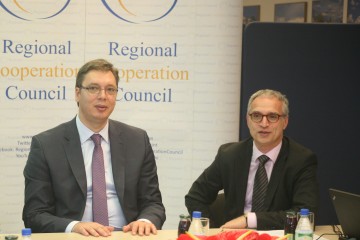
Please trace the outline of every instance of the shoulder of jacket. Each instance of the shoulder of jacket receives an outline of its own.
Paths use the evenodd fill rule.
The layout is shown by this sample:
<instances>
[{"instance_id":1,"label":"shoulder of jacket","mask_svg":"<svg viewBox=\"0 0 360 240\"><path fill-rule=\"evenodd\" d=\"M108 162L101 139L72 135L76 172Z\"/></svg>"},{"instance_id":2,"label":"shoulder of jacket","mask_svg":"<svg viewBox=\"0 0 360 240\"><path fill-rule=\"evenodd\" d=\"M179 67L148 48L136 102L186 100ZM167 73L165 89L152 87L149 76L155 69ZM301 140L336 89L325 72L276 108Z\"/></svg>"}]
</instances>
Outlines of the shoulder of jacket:
<instances>
[{"instance_id":1,"label":"shoulder of jacket","mask_svg":"<svg viewBox=\"0 0 360 240\"><path fill-rule=\"evenodd\" d=\"M246 148L252 147L252 139L250 138L248 138L242 141L236 142L231 142L223 144L219 147L219 151L222 151L229 152L241 150L241 149Z\"/></svg>"},{"instance_id":2,"label":"shoulder of jacket","mask_svg":"<svg viewBox=\"0 0 360 240\"><path fill-rule=\"evenodd\" d=\"M130 132L135 133L133 132L141 133L143 133L142 134L146 132L145 130L138 127L133 126L122 122L110 119L109 120L109 127L112 128L116 128L120 130L122 132Z\"/></svg>"}]
</instances>

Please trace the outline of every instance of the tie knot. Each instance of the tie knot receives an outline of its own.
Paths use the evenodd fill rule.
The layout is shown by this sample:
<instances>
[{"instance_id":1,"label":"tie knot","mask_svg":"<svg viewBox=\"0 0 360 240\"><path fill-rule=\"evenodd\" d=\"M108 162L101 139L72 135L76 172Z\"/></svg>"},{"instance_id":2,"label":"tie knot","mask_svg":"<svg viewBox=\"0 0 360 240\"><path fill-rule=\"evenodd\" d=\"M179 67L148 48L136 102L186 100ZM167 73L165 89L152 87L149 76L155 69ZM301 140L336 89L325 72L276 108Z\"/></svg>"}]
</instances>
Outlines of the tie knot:
<instances>
[{"instance_id":1,"label":"tie knot","mask_svg":"<svg viewBox=\"0 0 360 240\"><path fill-rule=\"evenodd\" d=\"M258 157L258 159L261 165L264 165L269 159L269 157L265 155L260 155L262 156Z\"/></svg>"},{"instance_id":2,"label":"tie knot","mask_svg":"<svg viewBox=\"0 0 360 240\"><path fill-rule=\"evenodd\" d=\"M91 137L91 138L95 144L97 146L101 145L101 135L99 134L93 134Z\"/></svg>"}]
</instances>

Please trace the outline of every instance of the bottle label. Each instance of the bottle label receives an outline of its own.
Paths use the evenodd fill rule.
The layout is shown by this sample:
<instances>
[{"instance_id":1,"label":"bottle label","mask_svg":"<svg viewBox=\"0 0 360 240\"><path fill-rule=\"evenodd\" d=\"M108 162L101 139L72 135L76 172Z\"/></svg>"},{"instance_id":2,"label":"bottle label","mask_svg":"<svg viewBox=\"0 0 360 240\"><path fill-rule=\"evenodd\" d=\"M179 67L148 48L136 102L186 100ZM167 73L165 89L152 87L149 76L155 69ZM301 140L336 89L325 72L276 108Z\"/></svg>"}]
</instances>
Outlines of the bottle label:
<instances>
[{"instance_id":1,"label":"bottle label","mask_svg":"<svg viewBox=\"0 0 360 240\"><path fill-rule=\"evenodd\" d=\"M295 239L296 240L312 240L313 238L313 234L311 233L297 233Z\"/></svg>"}]
</instances>

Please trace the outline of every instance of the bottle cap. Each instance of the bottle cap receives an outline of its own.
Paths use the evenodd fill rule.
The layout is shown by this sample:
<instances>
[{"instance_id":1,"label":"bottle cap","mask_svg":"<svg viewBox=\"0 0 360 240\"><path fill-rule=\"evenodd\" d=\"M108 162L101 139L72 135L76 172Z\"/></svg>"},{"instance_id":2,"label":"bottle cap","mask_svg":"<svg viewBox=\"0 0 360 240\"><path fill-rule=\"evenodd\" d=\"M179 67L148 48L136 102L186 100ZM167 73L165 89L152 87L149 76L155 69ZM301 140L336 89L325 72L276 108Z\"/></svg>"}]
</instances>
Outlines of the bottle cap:
<instances>
[{"instance_id":1,"label":"bottle cap","mask_svg":"<svg viewBox=\"0 0 360 240\"><path fill-rule=\"evenodd\" d=\"M195 218L201 218L201 212L199 211L193 211L192 217Z\"/></svg>"},{"instance_id":2,"label":"bottle cap","mask_svg":"<svg viewBox=\"0 0 360 240\"><path fill-rule=\"evenodd\" d=\"M301 209L300 211L300 215L309 215L309 209Z\"/></svg>"},{"instance_id":3,"label":"bottle cap","mask_svg":"<svg viewBox=\"0 0 360 240\"><path fill-rule=\"evenodd\" d=\"M31 228L26 228L22 229L22 235L26 235L24 236L28 235L31 235L32 231L31 232Z\"/></svg>"}]
</instances>

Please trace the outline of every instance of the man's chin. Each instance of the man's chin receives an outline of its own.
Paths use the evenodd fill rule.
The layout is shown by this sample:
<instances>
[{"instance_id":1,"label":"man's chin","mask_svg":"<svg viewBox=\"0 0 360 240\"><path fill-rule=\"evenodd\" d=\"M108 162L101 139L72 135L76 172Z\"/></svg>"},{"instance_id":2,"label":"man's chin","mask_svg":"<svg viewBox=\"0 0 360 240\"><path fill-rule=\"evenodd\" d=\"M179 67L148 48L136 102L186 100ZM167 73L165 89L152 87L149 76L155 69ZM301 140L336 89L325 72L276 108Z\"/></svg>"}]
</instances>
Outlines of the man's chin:
<instances>
[{"instance_id":1,"label":"man's chin","mask_svg":"<svg viewBox=\"0 0 360 240\"><path fill-rule=\"evenodd\" d=\"M105 113L107 114L97 114L97 115L93 117L94 122L101 123L103 123L107 121L110 115L111 114Z\"/></svg>"}]
</instances>

